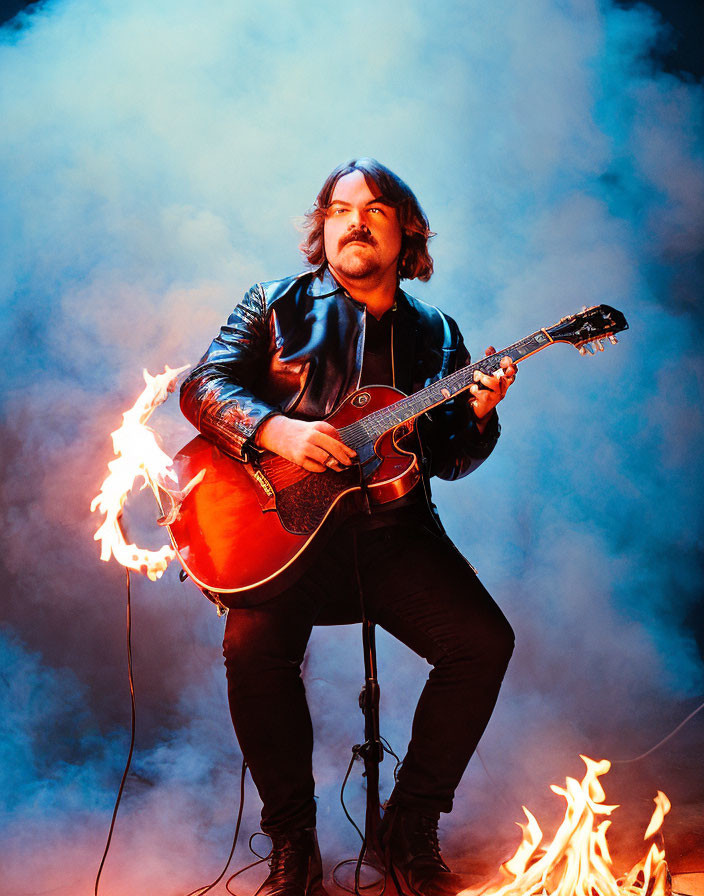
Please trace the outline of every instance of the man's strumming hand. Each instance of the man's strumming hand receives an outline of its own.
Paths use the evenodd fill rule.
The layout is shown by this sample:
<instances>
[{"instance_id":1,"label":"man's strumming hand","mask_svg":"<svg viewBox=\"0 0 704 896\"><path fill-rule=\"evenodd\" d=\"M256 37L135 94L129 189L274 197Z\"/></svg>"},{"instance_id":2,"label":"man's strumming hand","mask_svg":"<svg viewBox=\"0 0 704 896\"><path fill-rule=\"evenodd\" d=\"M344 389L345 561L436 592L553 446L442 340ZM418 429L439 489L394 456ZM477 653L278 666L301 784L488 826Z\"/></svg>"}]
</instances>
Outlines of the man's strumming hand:
<instances>
[{"instance_id":1,"label":"man's strumming hand","mask_svg":"<svg viewBox=\"0 0 704 896\"><path fill-rule=\"evenodd\" d=\"M337 430L326 421L300 421L278 414L267 419L258 429L255 438L256 444L285 458L312 472L322 472L328 469L339 471L348 466L356 459L356 452L341 441Z\"/></svg>"},{"instance_id":2,"label":"man's strumming hand","mask_svg":"<svg viewBox=\"0 0 704 896\"><path fill-rule=\"evenodd\" d=\"M479 371L474 373L475 384L470 387L470 404L473 409L479 431L483 432L495 407L505 396L509 388L515 380L517 369L508 355L500 361L501 369L491 376L483 374ZM491 346L485 350L486 357L496 353L495 348Z\"/></svg>"}]
</instances>

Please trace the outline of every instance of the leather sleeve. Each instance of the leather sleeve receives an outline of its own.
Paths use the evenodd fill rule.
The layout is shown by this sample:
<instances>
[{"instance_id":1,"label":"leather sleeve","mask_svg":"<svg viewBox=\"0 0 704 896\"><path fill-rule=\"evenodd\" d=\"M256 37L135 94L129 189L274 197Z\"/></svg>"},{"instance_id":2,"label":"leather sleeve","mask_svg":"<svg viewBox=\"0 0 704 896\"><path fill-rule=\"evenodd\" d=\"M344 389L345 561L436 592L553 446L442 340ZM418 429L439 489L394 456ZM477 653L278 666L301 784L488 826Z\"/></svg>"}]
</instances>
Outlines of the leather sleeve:
<instances>
[{"instance_id":1,"label":"leather sleeve","mask_svg":"<svg viewBox=\"0 0 704 896\"><path fill-rule=\"evenodd\" d=\"M419 424L421 436L429 462L429 474L447 480L462 478L477 469L493 450L500 435L500 427L496 410L492 414L483 433L479 432L473 410L469 404L467 391L457 397L431 410ZM454 347L454 360L446 375L470 363L470 357L455 321L445 316L450 326Z\"/></svg>"},{"instance_id":2,"label":"leather sleeve","mask_svg":"<svg viewBox=\"0 0 704 896\"><path fill-rule=\"evenodd\" d=\"M206 353L181 386L181 409L188 420L205 436L225 452L240 460L247 460L256 449L252 440L260 424L279 409L255 397L256 381L267 367L269 351L269 325L267 317L266 295L261 285L256 284L245 295L211 344Z\"/></svg>"}]
</instances>

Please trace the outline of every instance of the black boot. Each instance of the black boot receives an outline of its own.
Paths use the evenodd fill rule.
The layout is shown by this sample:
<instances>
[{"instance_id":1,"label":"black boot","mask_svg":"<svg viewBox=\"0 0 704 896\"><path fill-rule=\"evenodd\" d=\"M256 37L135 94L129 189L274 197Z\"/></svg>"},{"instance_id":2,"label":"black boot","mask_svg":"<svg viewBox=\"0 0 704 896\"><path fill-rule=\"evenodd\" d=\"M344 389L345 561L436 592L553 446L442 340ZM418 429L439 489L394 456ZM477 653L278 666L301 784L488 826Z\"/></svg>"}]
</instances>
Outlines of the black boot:
<instances>
[{"instance_id":1,"label":"black boot","mask_svg":"<svg viewBox=\"0 0 704 896\"><path fill-rule=\"evenodd\" d=\"M322 863L315 828L308 828L285 834L271 833L272 847L268 862L270 870L269 874L256 892L255 896L328 896L323 884Z\"/></svg>"},{"instance_id":2,"label":"black boot","mask_svg":"<svg viewBox=\"0 0 704 896\"><path fill-rule=\"evenodd\" d=\"M442 859L437 834L438 816L423 814L418 811L396 805L387 807L380 826L379 833L386 869L390 874L399 893L417 896L454 896L477 882L469 876L452 872Z\"/></svg>"}]
</instances>

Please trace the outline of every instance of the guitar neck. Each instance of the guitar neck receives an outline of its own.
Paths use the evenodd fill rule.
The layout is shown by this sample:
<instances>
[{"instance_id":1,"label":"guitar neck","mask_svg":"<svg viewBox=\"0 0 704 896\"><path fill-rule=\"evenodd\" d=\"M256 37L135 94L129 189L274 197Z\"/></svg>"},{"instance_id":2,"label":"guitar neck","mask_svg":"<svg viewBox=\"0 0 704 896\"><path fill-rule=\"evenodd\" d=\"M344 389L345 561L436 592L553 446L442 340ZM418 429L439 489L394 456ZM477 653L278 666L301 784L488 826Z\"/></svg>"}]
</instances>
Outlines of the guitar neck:
<instances>
[{"instance_id":1,"label":"guitar neck","mask_svg":"<svg viewBox=\"0 0 704 896\"><path fill-rule=\"evenodd\" d=\"M555 342L545 330L539 330L527 337L452 373L419 391L369 415L356 423L355 427L362 425L369 438L375 440L400 424L410 421L427 411L453 398L473 385L475 371L490 375L499 370L501 358L509 355L515 364ZM339 432L344 436L346 427Z\"/></svg>"}]
</instances>

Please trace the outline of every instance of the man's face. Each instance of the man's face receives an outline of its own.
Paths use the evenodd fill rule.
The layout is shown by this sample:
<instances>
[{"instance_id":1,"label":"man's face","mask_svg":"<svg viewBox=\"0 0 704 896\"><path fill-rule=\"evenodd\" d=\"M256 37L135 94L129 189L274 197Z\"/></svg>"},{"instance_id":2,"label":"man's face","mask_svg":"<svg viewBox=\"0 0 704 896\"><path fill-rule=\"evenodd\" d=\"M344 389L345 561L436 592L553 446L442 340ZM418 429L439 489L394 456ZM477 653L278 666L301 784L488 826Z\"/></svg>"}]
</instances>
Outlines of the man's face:
<instances>
[{"instance_id":1,"label":"man's face","mask_svg":"<svg viewBox=\"0 0 704 896\"><path fill-rule=\"evenodd\" d=\"M370 188L361 171L354 171L339 179L334 190L324 223L324 250L330 267L350 279L362 279L368 277L381 277L391 269L396 269L402 241L402 233L396 210L382 199L374 185Z\"/></svg>"}]
</instances>

